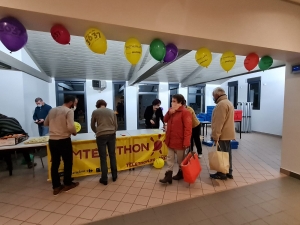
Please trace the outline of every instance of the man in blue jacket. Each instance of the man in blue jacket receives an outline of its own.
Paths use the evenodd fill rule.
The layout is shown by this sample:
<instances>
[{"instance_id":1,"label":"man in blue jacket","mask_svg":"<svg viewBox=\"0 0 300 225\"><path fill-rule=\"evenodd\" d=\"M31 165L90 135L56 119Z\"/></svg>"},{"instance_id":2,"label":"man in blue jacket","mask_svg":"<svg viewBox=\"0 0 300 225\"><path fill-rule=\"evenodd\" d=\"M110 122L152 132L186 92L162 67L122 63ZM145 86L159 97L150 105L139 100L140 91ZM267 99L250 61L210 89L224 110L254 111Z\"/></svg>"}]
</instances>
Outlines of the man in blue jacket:
<instances>
[{"instance_id":1,"label":"man in blue jacket","mask_svg":"<svg viewBox=\"0 0 300 225\"><path fill-rule=\"evenodd\" d=\"M52 107L48 105L43 102L42 98L39 97L35 99L35 102L37 106L35 109L34 116L33 114L33 119L36 124L38 124L39 134L41 136L45 136L48 134L49 130L49 128L45 126L44 125L44 121L48 115L49 111L53 108Z\"/></svg>"}]
</instances>

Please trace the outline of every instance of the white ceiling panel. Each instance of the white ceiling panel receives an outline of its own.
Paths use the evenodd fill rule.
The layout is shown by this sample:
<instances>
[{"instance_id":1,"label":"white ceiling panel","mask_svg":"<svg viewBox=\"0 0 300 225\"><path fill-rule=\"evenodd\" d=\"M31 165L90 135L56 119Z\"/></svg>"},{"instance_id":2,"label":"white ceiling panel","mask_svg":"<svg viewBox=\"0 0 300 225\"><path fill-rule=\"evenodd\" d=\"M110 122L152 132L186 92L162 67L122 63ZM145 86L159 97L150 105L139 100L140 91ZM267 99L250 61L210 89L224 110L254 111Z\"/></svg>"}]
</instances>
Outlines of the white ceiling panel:
<instances>
[{"instance_id":1,"label":"white ceiling panel","mask_svg":"<svg viewBox=\"0 0 300 225\"><path fill-rule=\"evenodd\" d=\"M114 41L108 41L108 49L105 55L96 54L89 50L86 45L83 37L71 36L71 45L60 45L53 40L49 32L28 31L29 38L26 47L30 54L48 76L62 78L72 78L110 80L115 80L122 81L129 80L130 71L134 69L126 59L124 55L124 42ZM232 70L227 73L220 67L220 60L221 54L217 53L213 53L213 60L209 68L203 68L198 65L195 59L195 55L196 51L192 51L183 57L163 68L145 80L148 82L169 82L178 83L182 82L185 85L191 85L199 83L204 83L218 80L246 73L248 73L244 67L244 62L245 56L237 56L236 64ZM149 51L147 51L140 68L143 68L152 58ZM284 65L284 62L274 60L273 67ZM143 45L148 49L150 45ZM254 70L259 70L258 67Z\"/></svg>"},{"instance_id":2,"label":"white ceiling panel","mask_svg":"<svg viewBox=\"0 0 300 225\"><path fill-rule=\"evenodd\" d=\"M183 82L184 86L193 85L191 84L205 83L222 79L235 76L244 74L248 72L245 68L244 66L244 62L245 56L236 56L236 62L233 68L233 69L228 72L224 71L221 66L220 63L221 54L213 54L213 59L211 64L208 68L204 68L198 73L191 75L188 79ZM275 60L274 61L272 67L273 68L274 67L283 66L285 63L281 61ZM258 66L251 72L256 71L260 71L259 67Z\"/></svg>"},{"instance_id":3,"label":"white ceiling panel","mask_svg":"<svg viewBox=\"0 0 300 225\"><path fill-rule=\"evenodd\" d=\"M71 36L71 45L60 45L53 40L50 33L33 31L28 31L28 42L26 47L39 65L43 69L45 73L52 77L95 79L118 80L127 80L129 71L131 67L130 63L126 59L124 55L124 42L114 41L108 41L108 49L105 55L96 54L89 50L86 45L83 37Z\"/></svg>"},{"instance_id":4,"label":"white ceiling panel","mask_svg":"<svg viewBox=\"0 0 300 225\"><path fill-rule=\"evenodd\" d=\"M147 79L145 80L148 81L171 82L179 82L184 79L184 78L195 70L198 66L198 65L195 59L195 55L196 51L191 51L191 52L187 54L173 63L168 66L163 68Z\"/></svg>"}]
</instances>

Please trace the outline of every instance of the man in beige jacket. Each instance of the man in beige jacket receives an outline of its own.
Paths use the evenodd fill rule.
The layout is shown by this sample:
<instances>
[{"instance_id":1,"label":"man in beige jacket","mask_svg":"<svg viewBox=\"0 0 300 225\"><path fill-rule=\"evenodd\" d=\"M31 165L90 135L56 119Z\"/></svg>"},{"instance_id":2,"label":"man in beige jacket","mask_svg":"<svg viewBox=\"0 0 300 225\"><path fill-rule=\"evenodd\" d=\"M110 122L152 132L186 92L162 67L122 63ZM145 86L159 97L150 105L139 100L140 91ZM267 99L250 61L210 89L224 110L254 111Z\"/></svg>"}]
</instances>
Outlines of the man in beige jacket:
<instances>
[{"instance_id":1,"label":"man in beige jacket","mask_svg":"<svg viewBox=\"0 0 300 225\"><path fill-rule=\"evenodd\" d=\"M210 177L214 179L218 179L225 180L228 178L233 179L232 172L232 154L230 141L235 139L234 115L234 108L232 104L228 99L223 88L217 87L212 93L215 103L217 104L213 112L212 119L212 138L214 142L219 144L219 151L228 152L229 154L229 162L230 166L229 173L225 174L218 172L215 174L211 174Z\"/></svg>"}]
</instances>

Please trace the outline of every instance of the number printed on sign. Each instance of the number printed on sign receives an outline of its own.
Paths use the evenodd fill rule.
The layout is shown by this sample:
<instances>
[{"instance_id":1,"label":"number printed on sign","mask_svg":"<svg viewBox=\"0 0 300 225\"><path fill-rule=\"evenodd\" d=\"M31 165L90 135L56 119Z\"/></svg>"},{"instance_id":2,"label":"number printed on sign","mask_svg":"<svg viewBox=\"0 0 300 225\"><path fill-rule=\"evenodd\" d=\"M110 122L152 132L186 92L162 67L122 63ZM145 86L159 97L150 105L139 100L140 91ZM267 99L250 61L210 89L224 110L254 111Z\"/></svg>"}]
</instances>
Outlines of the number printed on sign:
<instances>
[{"instance_id":1,"label":"number printed on sign","mask_svg":"<svg viewBox=\"0 0 300 225\"><path fill-rule=\"evenodd\" d=\"M1 27L0 25L0 31L5 31L3 32L9 33L15 36L19 36L21 33L21 29L20 31L17 27L9 25L5 25L4 27L3 23Z\"/></svg>"}]
</instances>

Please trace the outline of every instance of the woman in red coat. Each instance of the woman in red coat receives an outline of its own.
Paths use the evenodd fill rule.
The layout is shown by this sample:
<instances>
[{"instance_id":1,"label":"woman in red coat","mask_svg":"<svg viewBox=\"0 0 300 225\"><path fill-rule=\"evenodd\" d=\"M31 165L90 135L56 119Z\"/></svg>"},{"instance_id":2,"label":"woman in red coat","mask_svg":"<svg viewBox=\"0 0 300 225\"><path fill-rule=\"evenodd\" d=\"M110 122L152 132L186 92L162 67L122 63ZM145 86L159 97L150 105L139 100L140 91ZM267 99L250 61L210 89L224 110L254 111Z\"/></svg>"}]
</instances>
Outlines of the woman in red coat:
<instances>
[{"instance_id":1,"label":"woman in red coat","mask_svg":"<svg viewBox=\"0 0 300 225\"><path fill-rule=\"evenodd\" d=\"M172 95L172 106L166 114L164 118L165 126L167 126L166 137L165 142L168 147L168 151L167 162L168 168L164 178L158 181L162 183L167 183L171 184L172 180L173 169L175 161L175 153L177 156L177 163L180 165L184 158L185 150L190 146L190 142L192 131L192 116L190 112L183 106L185 101L184 97L180 94ZM180 168L177 175L173 177L174 180L179 180L183 178L183 174Z\"/></svg>"}]
</instances>

